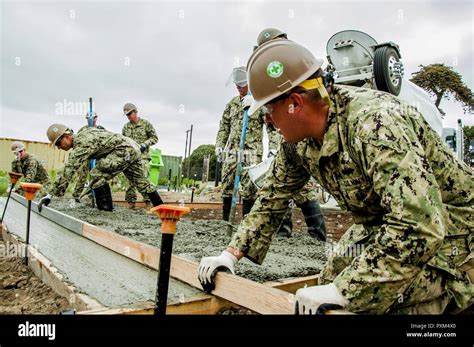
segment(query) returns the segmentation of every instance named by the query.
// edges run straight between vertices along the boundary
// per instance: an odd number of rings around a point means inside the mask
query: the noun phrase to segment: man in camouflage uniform
[[[228,221],[230,212],[234,188],[240,142],[245,112],[244,107],[250,107],[251,97],[247,95],[248,90],[245,67],[233,68],[233,81],[239,93],[239,94],[231,99],[224,109],[216,139],[216,156],[222,156],[223,161],[222,172],[222,183],[221,188],[223,200],[223,220]],[[239,193],[243,200],[243,215],[246,215],[252,207],[256,197],[257,189],[250,179],[246,167],[257,163],[262,160],[263,150],[263,137],[264,113],[260,110],[248,118],[248,122],[244,147],[243,167],[239,189]],[[275,149],[277,145],[278,136],[275,131],[268,133],[270,142],[269,147],[271,153],[276,153]],[[246,106],[245,102],[250,100]]]
[[[86,183],[88,174],[90,170],[90,162],[84,164],[77,172],[77,177],[75,186],[72,196],[78,202],[81,200],[79,198],[84,189],[85,183]],[[92,127],[101,130],[107,130],[102,126],[97,124],[97,120],[98,116],[97,116],[96,112],[93,112],[93,118]],[[78,131],[78,133],[85,129],[90,128],[89,121],[90,123],[90,113],[88,112],[85,117],[88,123],[88,125],[81,127]]]
[[[74,135],[69,128],[61,124],[53,124],[48,128],[47,135],[52,144],[66,151],[73,149],[69,156],[62,173],[55,181],[49,194],[41,200],[39,210],[44,203],[47,207],[51,200],[52,196],[63,196],[71,180],[82,165],[92,159],[96,159],[96,165],[90,172],[90,186],[82,193],[82,197],[93,190],[96,200],[105,198],[111,201],[110,191],[107,182],[118,174],[122,172],[131,183],[135,185],[142,195],[148,196],[154,207],[163,203],[155,188],[147,179],[143,173],[141,161],[141,154],[138,144],[131,139],[122,135],[94,128],[87,128]]]
[[[324,218],[318,201],[316,192],[311,182],[308,182],[300,191],[293,196],[289,209],[286,213],[282,223],[277,232],[277,236],[284,237],[290,237],[292,232],[292,210],[295,205],[300,208],[303,214],[309,235],[312,237],[322,241],[326,241],[326,230]],[[287,39],[287,34],[279,29],[271,28],[266,28],[260,32],[257,38],[257,46],[254,47],[254,51],[260,46],[268,41],[280,39]],[[283,138],[280,136],[280,142],[283,142]],[[273,126],[268,123],[269,128]]]
[[[129,122],[125,124],[122,130],[122,135],[123,135],[132,139],[139,144],[141,155],[142,167],[142,171],[145,177],[148,177],[148,166],[151,159],[149,152],[149,147],[157,143],[158,139],[156,132],[152,124],[148,121],[138,116],[138,111],[136,106],[131,103],[126,103],[123,108],[123,113],[128,117]],[[134,208],[137,198],[136,193],[137,187],[131,182],[129,182],[129,186],[125,194],[125,199],[129,204],[130,208]],[[143,196],[144,201],[148,206],[149,202],[147,197]]]
[[[238,260],[244,256],[259,264],[263,262],[277,224],[287,207],[288,198],[305,184],[309,176],[313,176],[342,206],[352,212],[355,223],[342,237],[321,273],[320,285],[297,290],[295,310],[300,313],[315,313],[322,303],[335,304],[357,313],[387,314],[458,313],[471,306],[474,300],[474,207],[474,175],[466,165],[458,160],[416,109],[390,94],[369,89],[325,84],[322,79],[321,60],[317,59],[305,48],[291,41],[279,40],[262,46],[249,60],[250,87],[255,100],[250,112],[265,104],[273,124],[280,130],[288,144],[282,146],[252,211],[244,220],[229,246],[220,256],[203,258],[199,267],[199,277],[202,283],[212,283],[212,277],[217,269],[227,268],[232,271]]]
[[[47,194],[47,190],[49,183],[49,177],[47,172],[43,165],[37,156],[27,153],[26,149],[23,143],[19,141],[14,141],[11,146],[11,149],[16,158],[12,162],[12,171],[14,172],[23,174],[22,182],[31,183],[38,183],[43,185],[43,189],[35,196],[40,197]],[[23,190],[18,186],[15,190],[15,192],[22,194]]]

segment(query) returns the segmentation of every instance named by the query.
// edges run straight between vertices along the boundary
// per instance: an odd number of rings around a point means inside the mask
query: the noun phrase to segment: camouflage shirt
[[[137,124],[133,125],[133,124],[129,122],[125,124],[122,130],[122,135],[126,136],[132,139],[140,145],[144,144],[150,147],[158,142],[158,138],[155,130],[152,124],[148,121],[142,118],[139,118]],[[150,159],[149,151],[142,152],[142,158],[146,159]]]
[[[277,225],[288,205],[289,198],[300,190],[311,175],[336,199],[340,206],[352,212],[355,223],[362,226],[361,232],[343,236],[344,247],[356,244],[364,245],[360,254],[332,280],[349,302],[350,310],[384,313],[389,307],[381,304],[386,296],[396,300],[398,293],[403,293],[423,266],[427,264],[450,274],[451,289],[459,305],[472,301],[474,290],[473,285],[467,285],[459,267],[473,257],[474,203],[474,175],[466,166],[455,158],[452,152],[429,126],[418,111],[390,94],[362,88],[334,86],[333,101],[322,146],[309,137],[295,145],[282,145],[252,211],[241,224],[229,245],[241,251],[250,259],[258,263],[263,262]]]
[[[88,125],[86,125],[82,127],[78,130],[77,134],[78,133],[84,130],[85,129],[90,128],[90,126]],[[106,130],[103,126],[99,125],[98,125],[94,128],[101,130]]]
[[[240,96],[236,96],[226,105],[221,119],[218,133],[216,139],[216,147],[224,148],[227,155],[231,155],[238,152],[240,145],[240,141],[245,113]],[[263,148],[263,125],[265,124],[263,111],[259,110],[250,116],[249,115],[244,150],[245,155],[244,160],[244,165],[256,164],[262,160]],[[276,149],[279,141],[279,134],[272,128],[267,127],[267,131],[269,139],[269,149]]]
[[[69,184],[77,171],[92,159],[100,160],[113,152],[117,152],[126,157],[126,161],[133,161],[140,160],[140,151],[136,142],[129,138],[122,135],[94,128],[88,128],[74,135],[73,147],[62,172],[55,181],[51,190],[51,195],[58,196],[63,196]]]
[[[12,172],[23,173],[23,182],[32,183],[39,183],[44,185],[48,184],[49,180],[48,174],[46,170],[38,158],[34,154],[27,153],[25,158],[22,160],[15,159],[12,163]]]

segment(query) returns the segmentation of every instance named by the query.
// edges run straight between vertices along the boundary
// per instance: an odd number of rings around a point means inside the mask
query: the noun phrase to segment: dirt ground
[[[275,238],[272,243],[262,266],[253,263],[246,259],[242,260],[236,268],[236,274],[258,282],[272,281],[285,278],[306,276],[319,273],[326,260],[328,245],[312,238],[303,230],[304,218],[295,211],[293,217],[296,230],[290,238]],[[161,243],[160,222],[159,218],[142,209],[131,210],[117,205],[113,212],[99,211],[90,207],[89,203],[76,203],[72,209],[70,201],[55,199],[50,206],[77,218],[141,242],[160,247]],[[231,240],[227,233],[228,224],[220,220],[221,216],[219,210],[195,210],[192,214],[184,218],[178,225],[178,230],[174,239],[173,253],[197,262],[204,256],[219,255]],[[338,232],[346,229],[351,224],[350,217],[341,212],[327,212],[328,234],[332,234],[334,230]]]
[[[23,264],[23,259],[4,252],[9,245],[4,243],[0,236],[0,250],[2,250],[0,257],[0,314],[58,314],[66,310],[70,309],[69,304],[66,299],[56,294],[45,284],[40,279],[35,276],[27,266]]]

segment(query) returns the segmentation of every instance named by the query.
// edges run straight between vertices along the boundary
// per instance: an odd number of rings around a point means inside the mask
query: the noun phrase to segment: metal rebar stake
[[[155,315],[165,315],[166,313],[167,302],[168,294],[169,282],[171,259],[173,243],[174,235],[172,234],[162,234],[162,239],[161,244],[159,264],[159,272],[156,297],[157,307],[155,311]]]
[[[159,264],[159,271],[156,296],[156,306],[154,312],[155,315],[166,315],[170,271],[172,255],[173,239],[176,232],[176,223],[179,221],[180,217],[190,212],[189,208],[177,206],[165,205],[163,204],[150,209],[159,216],[162,222],[161,227],[162,239],[161,244]]]
[[[2,223],[5,215],[9,200],[10,200],[10,197],[13,190],[14,186],[12,183],[11,185],[6,202],[4,208],[1,219],[0,218],[0,223]]]
[[[30,225],[31,207],[31,200],[28,200],[27,211],[27,215],[26,234],[26,241],[25,250],[25,260],[24,258],[25,265],[28,265],[28,249],[30,233]]]

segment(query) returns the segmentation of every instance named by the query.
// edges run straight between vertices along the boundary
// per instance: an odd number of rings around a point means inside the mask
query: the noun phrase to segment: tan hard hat
[[[276,38],[281,37],[286,39],[287,38],[287,34],[278,29],[272,28],[267,28],[263,30],[262,30],[258,36],[257,39],[257,45],[259,46],[267,42]]]
[[[123,111],[124,115],[128,115],[129,113],[133,111],[137,112],[137,108],[134,104],[130,103],[126,103],[123,108]]]
[[[15,153],[21,152],[20,151],[25,149],[25,147],[23,143],[19,141],[14,141],[11,145],[11,150]]]
[[[272,100],[299,85],[321,68],[323,60],[315,57],[308,49],[290,40],[273,40],[260,47],[253,53],[248,62],[247,68],[249,87],[254,100],[248,112],[250,115],[259,108]]]
[[[48,138],[53,145],[55,145],[59,138],[63,135],[69,133],[71,133],[70,129],[66,126],[62,124],[53,124],[48,128],[47,133]]]

